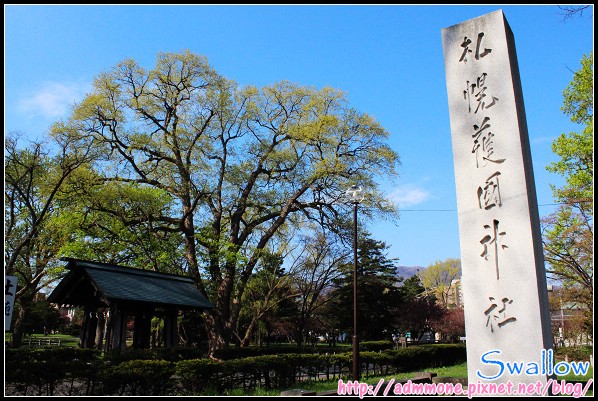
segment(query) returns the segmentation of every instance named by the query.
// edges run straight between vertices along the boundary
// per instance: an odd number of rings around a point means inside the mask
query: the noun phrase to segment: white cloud
[[[532,144],[537,145],[539,144],[550,143],[554,142],[555,138],[556,139],[558,138],[555,136],[543,136],[539,137],[532,137],[531,140]]]
[[[74,103],[81,100],[89,89],[88,84],[50,82],[43,84],[37,92],[27,97],[20,100],[18,105],[19,111],[31,117],[39,117],[53,119],[64,117]]]
[[[431,193],[412,184],[407,184],[398,187],[391,193],[389,195],[389,199],[394,203],[400,208],[411,207],[423,203],[431,197]]]

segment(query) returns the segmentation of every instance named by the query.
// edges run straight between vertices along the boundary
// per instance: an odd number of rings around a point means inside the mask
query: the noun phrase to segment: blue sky
[[[241,84],[266,85],[283,80],[318,88],[328,86],[345,91],[352,106],[375,117],[390,133],[389,144],[401,156],[400,177],[395,186],[385,185],[384,190],[399,206],[401,217],[396,225],[385,222],[370,222],[368,227],[374,238],[388,243],[388,257],[398,257],[400,265],[425,267],[439,260],[460,257],[456,199],[446,86],[440,29],[501,9],[514,33],[526,111],[540,215],[547,215],[554,210],[550,184],[562,184],[562,178],[545,170],[546,165],[557,159],[551,150],[551,143],[560,133],[580,130],[561,111],[562,93],[579,67],[582,56],[593,50],[593,7],[580,16],[565,20],[557,5],[497,5],[480,6],[456,5],[283,5],[276,6],[188,5],[105,5],[4,5],[4,132],[18,131],[31,138],[38,138],[45,133],[52,122],[68,115],[70,105],[79,100],[90,90],[93,78],[126,58],[133,58],[146,68],[153,68],[158,52],[189,50],[205,56],[219,73]]]

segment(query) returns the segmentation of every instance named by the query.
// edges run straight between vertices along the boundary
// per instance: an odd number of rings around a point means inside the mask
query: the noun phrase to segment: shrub
[[[370,375],[369,366],[372,365],[371,375],[381,374],[389,374],[389,368],[396,365],[396,356],[385,352],[379,352],[365,351],[360,353],[360,362],[361,370],[366,376]]]
[[[317,347],[305,346],[301,347],[293,345],[274,345],[272,346],[265,346],[259,347],[253,346],[237,348],[229,348],[217,350],[214,355],[216,358],[226,360],[233,359],[237,359],[256,356],[269,355],[292,354],[314,354],[339,353],[346,352],[348,348],[339,346],[335,347]]]
[[[359,344],[360,351],[374,351],[374,352],[393,349],[394,347],[394,342],[387,340],[383,340],[379,341],[364,341]]]
[[[215,388],[220,391],[223,389],[217,389],[218,378],[219,373],[222,372],[222,367],[223,363],[208,359],[181,360],[175,364],[175,372],[180,381],[180,386],[183,394],[188,395],[198,394],[209,387]]]
[[[66,395],[70,395],[73,390],[73,383],[75,379],[84,380],[89,387],[100,362],[99,358],[100,352],[92,349],[83,349],[67,347],[56,347],[26,348],[22,347],[17,349],[5,348],[5,382],[10,383],[18,387],[19,391],[26,394],[30,391],[38,395],[55,395],[60,384],[70,383],[72,386],[66,386],[63,393],[68,390]]]
[[[142,396],[153,395],[168,395],[174,387],[174,380],[173,375],[175,371],[173,364],[167,361],[151,360],[129,360],[121,363],[115,366],[106,367],[101,374],[102,388],[101,392],[105,395],[115,394],[120,395],[126,394],[135,396],[138,395]]]
[[[560,347],[554,350],[555,359],[556,358],[560,360],[565,360],[566,356],[569,360],[578,361],[589,361],[590,357],[593,353],[592,347],[588,346],[580,346],[578,347]]]
[[[447,366],[466,361],[466,349],[464,344],[436,344],[434,345],[423,345],[410,347],[403,349],[384,351],[391,356],[394,356],[395,360],[394,364],[398,372],[402,372],[410,370],[433,367]]]

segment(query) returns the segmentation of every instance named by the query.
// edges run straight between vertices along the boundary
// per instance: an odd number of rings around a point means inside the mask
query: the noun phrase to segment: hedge
[[[255,346],[236,348],[238,347],[233,347],[216,350],[213,356],[219,359],[226,360],[257,356],[285,354],[327,354],[346,352],[352,348],[346,346],[326,347],[317,346],[315,347],[307,345],[302,347],[291,345],[274,345],[272,346],[263,346],[259,347]]]
[[[126,353],[120,359],[111,354],[101,359],[97,350],[52,347],[44,349],[6,349],[6,372],[5,393],[11,395],[198,395],[210,392],[221,393],[225,390],[239,388],[247,391],[258,387],[269,388],[287,388],[301,380],[326,380],[350,377],[352,366],[352,352],[320,354],[312,353],[283,353],[217,361],[205,358],[181,359],[182,353],[176,350],[164,353],[170,359],[157,359],[158,353],[145,352],[146,355],[153,355],[153,359],[126,359],[145,354],[141,352]],[[395,350],[360,351],[360,366],[363,377],[382,374],[386,375],[425,368],[453,365],[466,360],[465,346],[460,344],[426,345]]]
[[[104,395],[117,395],[121,396],[125,394],[134,396],[161,395],[169,395],[174,388],[176,383],[174,378],[175,368],[172,362],[161,360],[133,360],[123,362],[115,366],[108,366],[103,368],[101,375],[101,386],[98,392]]]
[[[392,341],[388,340],[382,340],[380,341],[362,341],[359,345],[360,351],[381,351],[393,349],[395,345]]]
[[[92,349],[83,349],[68,347],[44,347],[40,348],[19,348],[15,349],[9,348],[5,349],[5,383],[11,383],[19,393],[34,395],[55,395],[59,386],[62,395],[70,395],[80,390],[75,389],[75,382],[83,383],[85,392],[92,392],[94,376],[100,362],[100,352]]]
[[[191,359],[203,358],[207,356],[205,351],[199,348],[183,347],[178,347],[174,348],[164,348],[142,349],[136,349],[132,348],[128,349],[123,353],[115,351],[105,355],[103,359],[116,363],[133,360],[164,360],[174,362]]]

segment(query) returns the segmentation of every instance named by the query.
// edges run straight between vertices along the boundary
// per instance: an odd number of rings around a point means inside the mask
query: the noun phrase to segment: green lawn
[[[593,378],[593,368],[594,367],[590,366],[586,375],[581,376],[575,375],[575,374],[571,372],[568,374],[564,376],[557,376],[558,380],[575,381],[585,381],[591,378]]]
[[[79,342],[79,337],[63,334],[52,334],[48,335],[38,334],[33,334],[31,335],[27,335],[22,337],[22,343],[24,344],[30,339],[47,339],[60,340],[61,346],[70,346],[77,347]],[[10,339],[10,333],[5,333],[5,342],[8,342]]]
[[[557,380],[559,384],[563,380],[568,383],[577,382],[586,382],[590,379],[594,378],[593,370],[593,366],[590,366],[586,375],[580,376],[574,374],[570,372],[569,374],[562,376],[557,376]],[[593,398],[593,390],[589,390],[586,394],[586,396],[592,396]]]

